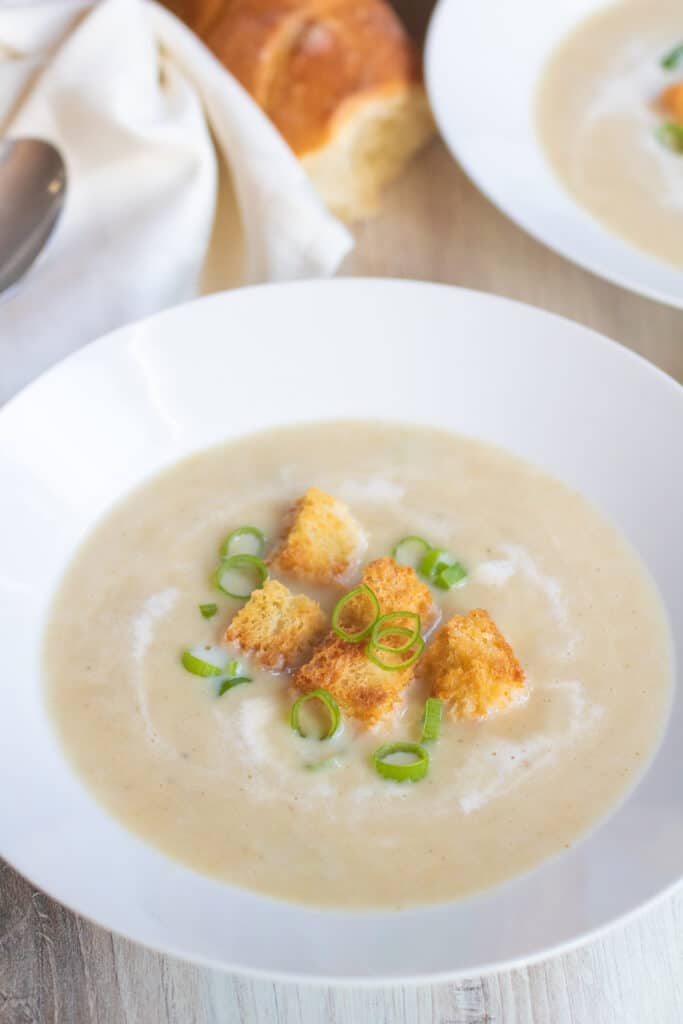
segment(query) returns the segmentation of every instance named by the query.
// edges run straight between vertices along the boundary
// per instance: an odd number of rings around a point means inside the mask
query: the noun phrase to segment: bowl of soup
[[[4,496],[0,588],[6,672],[0,753],[4,773],[2,855],[48,893],[114,931],[185,958],[272,977],[384,980],[446,976],[524,960],[577,940],[641,906],[677,880],[683,848],[676,752],[681,724],[675,677],[683,614],[677,536],[683,495],[666,453],[683,426],[683,393],[678,385],[632,354],[580,327],[524,306],[456,289],[405,282],[343,281],[260,288],[211,297],[113,333],[41,377],[0,413],[0,479]]]
[[[530,0],[511,5],[499,0],[487,0],[473,9],[459,0],[442,0],[435,12],[427,43],[426,76],[433,107],[447,145],[478,187],[520,226],[559,253],[615,283],[678,307],[683,305],[683,24],[677,0],[559,0],[551,4]]]

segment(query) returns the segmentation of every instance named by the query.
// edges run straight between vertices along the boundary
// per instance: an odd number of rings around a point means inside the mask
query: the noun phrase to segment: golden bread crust
[[[284,537],[268,558],[269,565],[276,571],[306,579],[319,585],[340,584],[351,570],[355,568],[365,548],[366,543],[365,534],[347,506],[330,495],[316,487],[311,487],[296,503],[287,518]]]
[[[476,608],[465,615],[455,615],[439,629],[420,662],[419,673],[431,686],[432,695],[443,700],[453,717],[461,719],[479,719],[503,710],[522,696],[524,691],[524,673],[512,649],[486,611]]]
[[[310,659],[294,676],[294,686],[304,693],[317,688],[327,689],[334,697],[344,714],[354,718],[368,726],[374,725],[392,711],[400,699],[402,692],[413,678],[415,666],[396,670],[385,670],[368,659],[366,652],[367,641],[350,645],[331,631]],[[423,618],[432,615],[432,602],[430,590],[421,582],[412,568],[400,565],[391,558],[382,558],[370,563],[364,571],[363,580],[373,591],[378,599],[381,615],[393,611],[413,611]],[[366,599],[360,598],[357,605],[353,600],[347,605],[348,617],[343,624],[351,632],[367,623],[368,605]],[[392,656],[384,657],[388,662]]]
[[[317,602],[304,595],[293,595],[281,582],[270,579],[261,588],[253,591],[245,606],[236,614],[224,634],[224,642],[234,644],[246,653],[250,653],[264,667],[277,670],[295,667],[308,657],[315,644],[320,641],[327,628],[326,617]]]
[[[434,613],[432,597],[429,587],[422,582],[412,567],[399,564],[392,558],[387,556],[370,562],[363,572],[362,580],[375,594],[379,602],[381,614],[398,611],[407,611],[419,614],[423,625],[428,624]]]
[[[393,9],[381,0],[230,0],[204,31],[206,43],[226,67],[233,72],[277,126],[299,157],[328,143],[345,103],[357,97],[381,94],[399,88],[422,85],[418,54]]]
[[[331,632],[315,652],[311,660],[298,670],[293,681],[296,688],[303,694],[322,687],[332,694],[344,714],[354,718],[368,726],[374,725],[391,712],[399,700],[402,692],[413,677],[413,667],[403,670],[387,671],[373,664],[365,653],[366,643],[349,644]]]
[[[659,106],[662,112],[677,123],[683,125],[683,81],[670,84],[661,94],[659,98]]]

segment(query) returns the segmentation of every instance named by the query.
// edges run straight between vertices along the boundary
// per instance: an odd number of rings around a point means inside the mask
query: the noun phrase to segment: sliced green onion
[[[403,538],[397,542],[392,551],[392,556],[399,564],[408,565],[417,569],[421,559],[430,550],[431,546],[427,541],[418,536],[411,535]],[[409,548],[418,546],[419,552],[413,559],[408,557]]]
[[[218,665],[194,654],[189,650],[185,650],[180,658],[185,669],[195,675],[205,678],[217,678],[220,684],[218,693],[219,697],[238,684],[253,681],[248,677],[240,675],[240,665],[237,659],[232,659],[226,664]],[[219,650],[215,652],[218,658],[225,657],[225,651]]]
[[[300,720],[301,712],[304,705],[311,700],[317,700],[321,702],[329,714],[330,722],[328,730],[319,739],[324,740],[331,738],[338,730],[341,719],[341,714],[337,703],[327,690],[319,688],[311,691],[297,699],[291,708],[290,717],[290,727],[302,737],[307,737]]]
[[[454,564],[455,560],[445,549],[435,548],[430,548],[420,563],[418,571],[424,576],[430,580],[435,578],[445,569]]]
[[[263,561],[254,555],[238,554],[222,559],[213,576],[214,585],[228,596],[242,600],[248,599],[253,590],[262,586],[269,577],[268,569]],[[232,582],[234,573],[247,574],[256,578],[256,582],[247,590],[247,585],[245,580],[245,587],[238,589],[240,582]]]
[[[374,664],[386,671],[398,671],[412,666],[418,659],[422,653],[425,645],[422,637],[418,635],[417,639],[412,642],[416,649],[410,657],[396,663],[388,663],[384,661],[378,656],[376,647],[369,641],[365,652],[369,660]],[[395,634],[404,635],[411,632],[403,627],[395,626],[397,627],[389,627],[382,632],[384,636],[390,631]],[[405,649],[403,647],[397,652],[397,648],[391,648],[393,653],[399,653]],[[378,650],[389,650],[389,648],[382,647]]]
[[[447,550],[432,546],[420,536],[408,536],[399,541],[394,548],[392,554],[395,559],[403,564],[412,564],[421,575],[442,589],[449,589],[464,579],[467,575],[465,568]],[[417,562],[405,561],[405,552],[411,546],[418,545],[423,552]]]
[[[189,672],[200,677],[221,676],[225,674],[225,668],[217,666],[205,660],[198,657],[188,650],[185,650],[181,657],[181,661],[184,668]]]
[[[683,64],[683,42],[669,52],[661,61],[661,66],[667,70],[674,70]]]
[[[221,558],[229,558],[232,554],[231,547],[240,538],[247,536],[255,538],[257,543],[254,551],[248,552],[239,552],[240,554],[245,553],[256,556],[261,556],[265,548],[265,537],[262,531],[255,526],[244,525],[235,529],[228,534],[220,548],[220,554]]]
[[[224,680],[221,684],[218,691],[218,696],[222,696],[229,690],[243,683],[249,683],[253,681],[250,677],[242,676],[234,676]]]
[[[371,632],[380,615],[380,607],[376,595],[367,585],[361,584],[343,596],[337,603],[332,614],[331,624],[335,633],[349,643],[358,643],[367,637]],[[373,616],[371,621],[357,633],[349,633],[340,626],[340,618],[346,606],[351,600],[363,596],[370,600],[373,611]]]
[[[460,562],[455,562],[454,564],[442,570],[434,580],[434,584],[442,589],[450,589],[464,580],[467,576],[467,571]]]
[[[395,626],[387,626],[379,630],[376,637],[379,643],[372,639],[369,641],[369,645],[372,649],[396,654],[405,652],[414,644],[416,639],[414,630],[401,626],[397,625]],[[391,636],[403,636],[407,638],[405,643],[396,647],[389,644],[385,644],[381,643],[382,639]]]
[[[333,756],[317,762],[308,762],[304,764],[305,769],[312,772],[325,771],[338,768],[342,766],[343,760],[341,757]]]
[[[208,603],[206,604],[200,604],[199,609],[202,616],[206,619],[213,617],[218,611],[218,605],[214,603]]]
[[[420,635],[421,621],[419,614],[405,611],[397,611],[384,614],[375,622],[371,632],[371,644],[375,649],[395,653],[402,653],[410,648]],[[382,636],[397,635],[409,637],[403,645],[395,647],[381,642]],[[415,625],[413,630],[399,624],[392,626],[390,620],[404,620],[406,619],[414,621]]]
[[[429,697],[426,702],[424,712],[422,733],[421,740],[424,742],[438,739],[440,731],[442,716],[442,699]]]
[[[656,132],[657,139],[667,148],[673,152],[679,154],[683,154],[683,125],[672,121],[668,121],[659,125]]]
[[[429,756],[426,750],[418,744],[406,742],[393,742],[382,745],[373,753],[373,763],[376,770],[381,776],[396,781],[418,781],[426,776],[429,766]],[[412,755],[414,759],[408,763],[403,763],[387,760],[397,754],[407,754]]]

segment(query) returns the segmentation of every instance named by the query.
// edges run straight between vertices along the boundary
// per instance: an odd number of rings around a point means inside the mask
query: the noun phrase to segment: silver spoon
[[[50,143],[36,139],[0,140],[0,293],[20,280],[44,247],[60,215],[66,194],[67,180],[65,164],[58,150]]]

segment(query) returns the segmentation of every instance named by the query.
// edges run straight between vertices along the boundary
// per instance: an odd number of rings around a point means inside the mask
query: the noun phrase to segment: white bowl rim
[[[683,388],[674,380],[639,355],[602,335],[562,317],[509,299],[447,285],[424,282],[375,278],[354,278],[320,282],[305,282],[260,286],[210,296],[165,311],[107,334],[58,363],[32,382],[7,403],[0,412],[0,430],[5,421],[6,413],[30,400],[37,389],[97,355],[113,352],[123,339],[152,326],[158,326],[196,308],[208,309],[215,304],[217,309],[236,295],[243,296],[298,292],[353,292],[369,289],[373,292],[389,291],[451,294],[467,301],[471,299],[506,310],[517,309],[520,313],[567,326],[591,341],[592,345],[618,354],[618,358],[637,366],[642,373],[683,397]],[[365,976],[350,974],[342,975],[273,970],[230,963],[156,941],[152,945],[123,929],[99,921],[85,913],[79,906],[57,895],[53,896],[72,911],[117,934],[152,949],[198,964],[217,968],[256,978],[310,984],[349,985],[370,987],[382,984],[416,984],[446,981],[469,976],[513,969],[537,962],[549,956],[562,954],[606,933],[617,923],[628,921],[672,892],[680,885],[680,879],[674,881],[628,910],[571,938],[519,956],[445,971]],[[7,857],[8,862],[35,885],[52,895],[50,889],[42,885],[40,879],[25,873],[20,864]]]
[[[540,220],[502,194],[502,190],[491,180],[483,181],[482,168],[452,122],[447,109],[447,99],[442,85],[440,68],[447,58],[446,49],[455,35],[457,6],[468,0],[437,0],[426,34],[424,54],[425,82],[432,109],[445,144],[470,181],[495,208],[533,238],[580,268],[628,291],[678,309],[683,307],[683,271],[639,249],[606,228],[567,194],[548,166],[547,171],[565,208],[573,207],[575,218],[584,220],[592,236],[608,246],[613,254],[619,252],[651,273],[658,273],[671,281],[670,285],[649,284],[639,278],[637,271],[616,269],[615,265],[593,256],[591,246],[567,241],[559,241],[552,228],[545,227]],[[595,0],[595,8],[613,6],[614,0]],[[481,0],[476,8],[480,13],[485,4],[498,3],[500,0]],[[577,26],[581,19],[580,15],[576,20]]]

